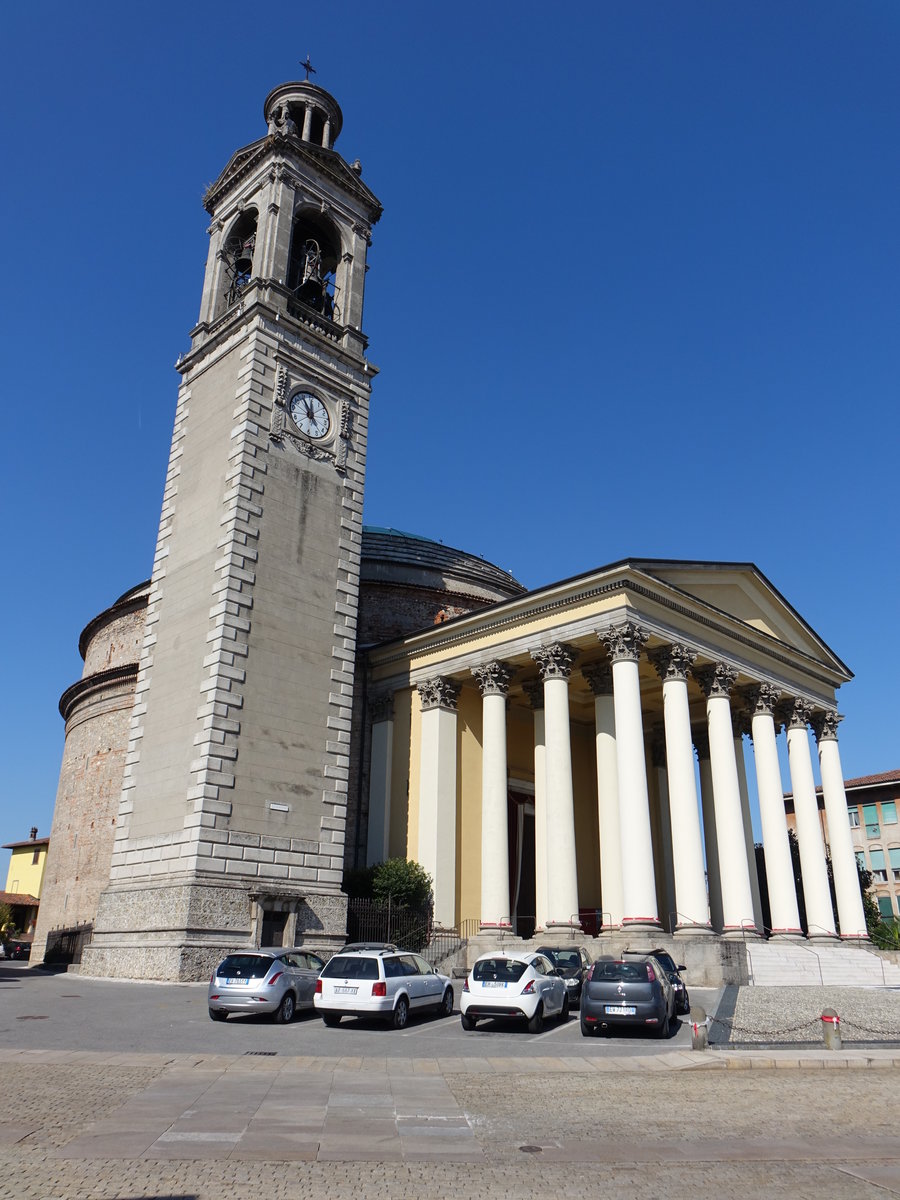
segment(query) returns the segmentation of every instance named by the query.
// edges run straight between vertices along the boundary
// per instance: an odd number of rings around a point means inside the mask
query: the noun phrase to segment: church
[[[685,958],[762,936],[859,941],[866,933],[838,748],[837,690],[852,673],[756,566],[749,563],[626,559],[528,592],[512,575],[476,556],[409,533],[363,525],[368,416],[374,378],[363,321],[367,250],[382,209],[360,171],[335,148],[344,118],[335,97],[309,80],[282,84],[265,99],[260,139],[236,151],[206,195],[209,247],[198,322],[177,367],[181,377],[151,579],[128,590],[86,626],[79,643],[85,671],[60,699],[65,744],[32,963],[61,931],[83,935],[82,971],[95,976],[179,980],[204,979],[224,953],[242,945],[303,943],[330,952],[347,933],[343,871],[400,855],[417,861],[432,875],[435,927],[471,930],[473,943],[498,939],[597,940],[598,948],[675,938]],[[750,815],[750,771],[759,802],[771,929],[764,929]],[[793,792],[806,924],[802,929],[785,816],[784,790]],[[815,733],[830,843],[833,897],[817,804],[809,729]],[[791,780],[782,780],[777,746],[784,733]]]

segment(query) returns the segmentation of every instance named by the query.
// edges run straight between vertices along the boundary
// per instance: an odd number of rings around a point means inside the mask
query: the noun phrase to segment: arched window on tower
[[[253,258],[256,242],[258,216],[255,210],[248,210],[238,217],[224,239],[220,254],[223,265],[216,315],[220,315],[238,301],[250,280],[252,274]]]
[[[340,236],[330,223],[318,213],[301,211],[294,221],[288,276],[288,286],[294,299],[307,308],[339,323],[341,317],[335,287],[335,275],[341,252]]]

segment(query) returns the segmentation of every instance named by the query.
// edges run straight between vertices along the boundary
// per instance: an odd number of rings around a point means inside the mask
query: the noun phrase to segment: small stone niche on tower
[[[255,209],[248,209],[237,217],[224,239],[221,251],[222,267],[218,300],[216,307],[216,317],[237,303],[251,279],[256,242],[258,215]]]
[[[288,285],[293,301],[302,307],[336,322],[341,323],[340,299],[336,293],[336,273],[341,254],[341,237],[329,220],[317,212],[301,210],[294,219],[288,275]]]

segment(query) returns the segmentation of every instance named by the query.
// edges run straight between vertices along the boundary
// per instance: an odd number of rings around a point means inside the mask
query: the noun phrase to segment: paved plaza
[[[582,1040],[575,1021],[534,1038],[508,1030],[462,1035],[457,1018],[412,1022],[407,1034],[353,1023],[328,1031],[312,1016],[284,1028],[262,1022],[210,1023],[202,987],[112,983],[6,969],[0,973],[0,1197],[21,1200],[211,1200],[237,1193],[280,1198],[453,1197],[613,1196],[851,1198],[900,1196],[900,1130],[897,1119],[900,1049],[881,1047],[828,1052],[820,1047],[692,1051],[685,1024],[670,1043],[637,1037]],[[186,1030],[197,1040],[213,1037],[219,1049],[165,1050],[158,1043],[182,1040]],[[94,1045],[105,1022],[108,1046]]]

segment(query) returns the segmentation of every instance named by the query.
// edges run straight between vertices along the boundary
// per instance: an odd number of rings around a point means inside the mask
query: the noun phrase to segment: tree
[[[429,903],[432,895],[432,878],[420,864],[414,861],[399,857],[390,859],[376,866],[373,877],[373,895],[376,900],[386,901],[390,899],[393,904],[411,908],[419,908]]]

